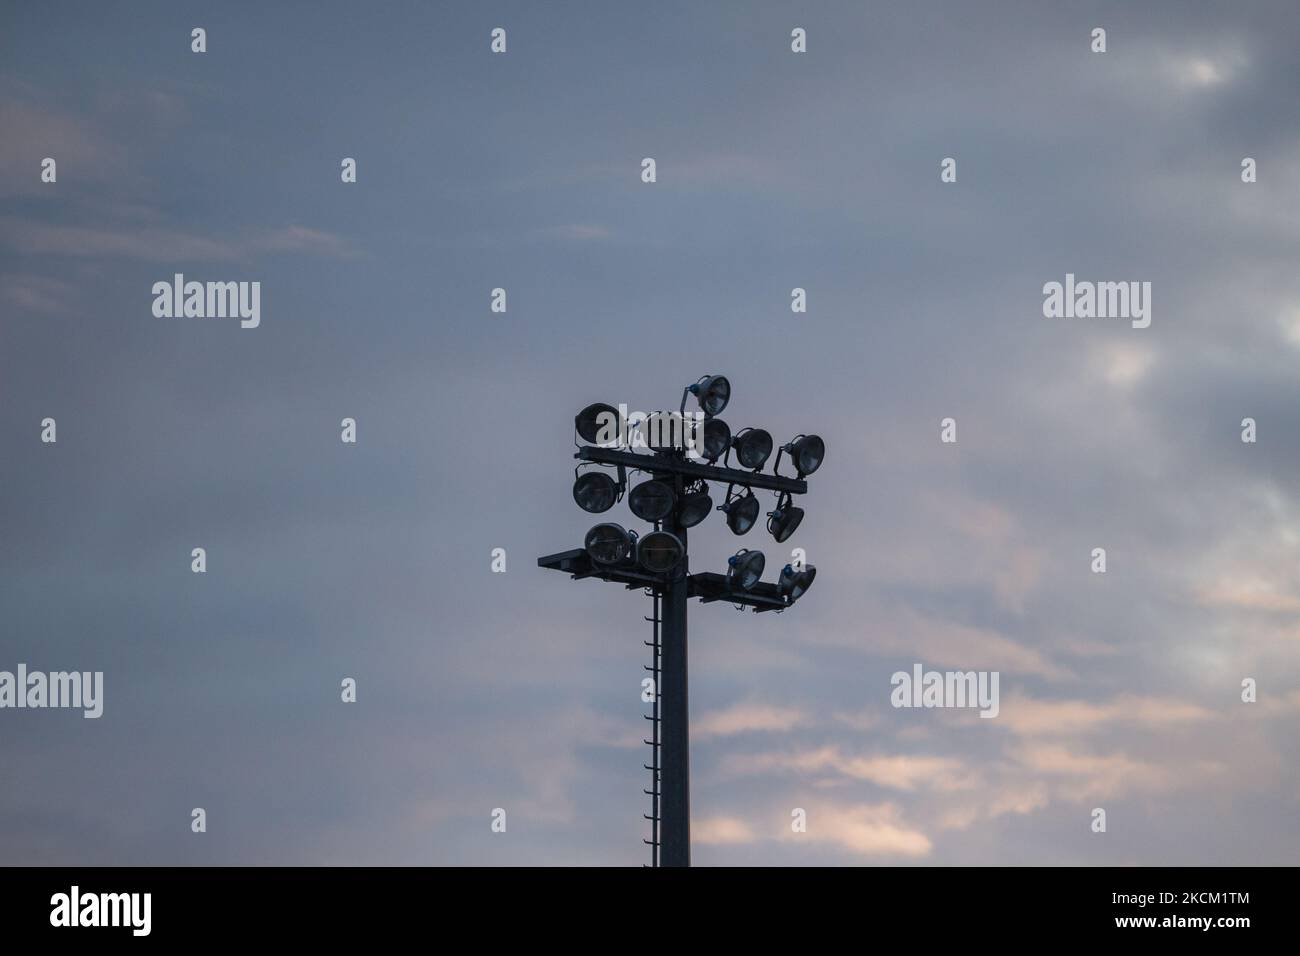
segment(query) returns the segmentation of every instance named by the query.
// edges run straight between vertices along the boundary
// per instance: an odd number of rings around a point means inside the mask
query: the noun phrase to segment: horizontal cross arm
[[[702,479],[722,484],[731,483],[743,486],[793,494],[805,494],[808,490],[806,480],[707,464],[680,457],[657,454],[641,454],[621,449],[611,449],[585,445],[575,453],[575,458],[593,463],[617,465],[658,473],[675,474],[694,479]]]

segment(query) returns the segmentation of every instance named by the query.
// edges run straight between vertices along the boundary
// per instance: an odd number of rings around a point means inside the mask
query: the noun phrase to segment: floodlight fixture
[[[584,546],[592,561],[605,565],[613,565],[621,563],[629,557],[635,539],[634,535],[616,523],[602,523],[591,528],[585,537]]]
[[[768,517],[767,529],[773,536],[777,543],[783,543],[791,537],[803,519],[804,515],[804,510],[792,504],[792,496],[787,492],[778,497],[777,509],[767,513]]]
[[[798,570],[791,564],[787,564],[782,570],[778,583],[778,592],[792,604],[809,588],[816,574],[816,568],[812,565],[805,565]]]
[[[683,495],[678,511],[677,520],[679,525],[684,528],[690,528],[702,522],[713,509],[713,501],[709,493],[707,484],[701,482],[696,490]]]
[[[673,511],[676,501],[676,496],[671,486],[665,482],[656,480],[647,480],[634,487],[628,494],[628,505],[635,516],[649,522],[659,522]]]
[[[603,403],[593,403],[585,408],[575,416],[575,428],[584,441],[590,444],[601,444],[598,440],[600,432],[608,427],[611,415],[614,423],[618,423],[619,415],[619,410],[613,406]]]
[[[669,451],[685,447],[686,441],[684,419],[679,413],[668,411],[661,411],[647,415],[638,426],[642,432],[647,447],[654,451]]]
[[[577,476],[572,491],[574,501],[584,510],[591,513],[602,513],[609,510],[618,499],[618,487],[608,474],[598,471],[588,471]]]
[[[728,559],[728,568],[727,575],[728,583],[734,588],[749,590],[760,580],[765,566],[765,557],[762,552],[748,549],[742,549]]]
[[[653,531],[639,538],[636,543],[636,555],[638,563],[647,570],[656,573],[665,573],[675,568],[685,554],[685,549],[680,539],[671,533],[664,531]]]
[[[696,435],[698,453],[709,463],[713,464],[726,453],[731,444],[731,434],[730,429],[726,422],[720,419],[713,418],[705,421],[702,425],[702,435]]]
[[[818,435],[800,435],[781,447],[781,451],[790,456],[800,478],[813,473],[821,466],[825,456],[825,443]],[[779,454],[774,472],[779,468],[780,458]]]
[[[727,500],[718,508],[725,513],[728,526],[735,534],[740,535],[746,534],[756,522],[760,511],[760,505],[752,490],[747,488],[745,494],[732,497],[730,485]]]
[[[688,391],[696,397],[707,419],[722,413],[729,401],[731,389],[728,379],[721,375],[705,375],[698,382],[688,387]]]
[[[754,428],[744,428],[732,438],[732,447],[736,452],[740,465],[745,468],[756,471],[760,470],[770,455],[773,447],[772,437],[766,430]]]

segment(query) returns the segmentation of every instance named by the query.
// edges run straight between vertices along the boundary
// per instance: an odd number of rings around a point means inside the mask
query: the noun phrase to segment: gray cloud
[[[1297,607],[1297,228],[1288,208],[1300,179],[1292,5],[1102,4],[1085,12],[1007,4],[668,6],[645,12],[594,4],[558,17],[522,3],[500,8],[511,52],[492,58],[479,14],[406,3],[360,20],[271,9],[206,10],[210,53],[188,53],[189,16],[166,3],[136,5],[128,22],[85,3],[54,19],[33,8],[10,14],[4,43],[1,288],[0,665],[105,670],[105,717],[4,711],[0,860],[37,863],[642,863],[641,687],[647,598],[537,570],[535,556],[577,545],[589,522],[570,504],[569,416],[594,399],[652,409],[708,370],[732,375],[731,425],[823,434],[830,448],[794,540],[820,569],[809,598],[785,615],[741,615],[715,604],[691,609],[696,858],[707,863],[1258,863],[1295,859]],[[176,266],[197,277],[262,281],[262,327],[151,317],[149,288]],[[1003,672],[1000,718],[889,707],[889,675],[913,664]],[[1153,326],[1043,318],[1041,286],[1065,275],[1153,282]],[[711,523],[692,536],[693,568],[719,567],[739,545],[785,552]],[[1116,833],[1089,834],[1089,810],[1101,804]],[[809,29],[808,55],[786,53],[793,24]],[[189,834],[191,807],[209,809],[208,839]],[[1092,25],[1108,27],[1110,53],[1086,51]],[[958,418],[958,444],[939,444],[939,419]],[[339,183],[340,157],[358,157],[358,183]],[[789,313],[791,287],[808,288],[810,312]],[[59,183],[38,182],[44,155],[59,158]],[[641,157],[657,157],[659,183],[639,183]],[[938,182],[942,157],[958,158],[958,184]],[[58,418],[58,445],[38,442],[43,417]],[[343,416],[359,422],[355,448],[337,440]],[[1260,182],[1239,182],[1241,157],[1259,160]],[[1259,704],[1239,702],[1242,677],[1259,680]],[[339,703],[341,677],[358,679],[358,703]],[[208,574],[189,573],[194,546],[208,548]],[[508,573],[490,573],[490,548],[507,548]],[[489,832],[492,808],[508,809],[508,834]],[[790,833],[792,808],[809,810],[808,834]],[[495,286],[508,288],[509,312],[487,310]],[[1259,421],[1258,444],[1238,440],[1245,416]],[[1107,575],[1088,571],[1096,546],[1108,548]]]

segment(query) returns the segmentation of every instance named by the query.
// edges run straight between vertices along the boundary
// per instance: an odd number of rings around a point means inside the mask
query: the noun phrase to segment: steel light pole
[[[538,566],[570,573],[573,579],[593,578],[647,591],[654,599],[652,661],[654,688],[651,748],[652,806],[651,866],[690,866],[689,726],[687,601],[695,596],[705,603],[724,601],[759,612],[784,610],[794,604],[814,578],[816,568],[785,566],[776,585],[759,581],[746,588],[726,573],[689,573],[688,528],[681,523],[683,498],[701,482],[734,488],[766,490],[778,493],[778,516],[782,503],[808,491],[804,476],[819,468],[825,451],[820,438],[803,436],[780,448],[772,474],[762,473],[767,453],[755,468],[732,468],[729,463],[732,448],[740,448],[743,437],[730,440],[723,465],[691,457],[683,446],[640,452],[608,443],[580,445],[574,457],[583,465],[613,467],[618,475],[616,498],[604,497],[594,503],[580,496],[577,484],[574,497],[586,511],[605,511],[625,492],[627,471],[640,471],[672,488],[674,508],[654,524],[656,531],[669,532],[681,545],[680,556],[668,570],[648,568],[653,562],[631,550],[613,562],[605,552],[595,556],[585,547],[539,557]],[[682,412],[689,393],[698,397],[706,420],[712,420],[725,408],[730,395],[730,384],[721,376],[706,376],[683,393]],[[782,455],[788,453],[799,477],[778,475]],[[769,520],[769,528],[782,542],[791,534]],[[590,430],[579,415],[578,432]],[[748,453],[753,464],[753,453],[741,447],[741,457]]]

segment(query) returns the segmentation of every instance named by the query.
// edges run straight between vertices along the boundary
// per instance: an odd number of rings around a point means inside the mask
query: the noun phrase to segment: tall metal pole
[[[655,662],[649,667],[656,679],[652,739],[644,741],[652,748],[652,787],[644,792],[652,798],[651,829],[652,865],[680,867],[690,866],[689,724],[687,602],[693,595],[705,603],[724,600],[759,612],[784,610],[794,603],[796,585],[802,594],[816,570],[810,566],[793,582],[753,583],[741,589],[730,575],[706,572],[690,575],[686,532],[675,509],[654,526],[675,536],[682,546],[682,557],[672,571],[664,572],[659,562],[645,556],[618,555],[578,548],[538,557],[538,566],[568,573],[574,578],[596,578],[632,589],[650,590],[655,596],[655,642]],[[810,455],[801,455],[797,477],[779,475],[780,453],[770,475],[761,473],[762,461],[754,468],[731,467],[729,455],[720,466],[716,456],[706,461],[687,457],[685,433],[680,443],[664,441],[661,433],[651,455],[628,448],[596,445],[599,430],[592,423],[619,412],[611,406],[596,402],[575,416],[575,430],[588,445],[579,446],[573,457],[580,461],[619,469],[617,486],[606,475],[604,492],[617,487],[616,501],[623,495],[627,470],[649,473],[654,481],[671,484],[680,503],[687,487],[736,487],[776,491],[788,505],[792,495],[807,493],[804,466],[816,471],[825,449],[818,436],[796,436]],[[696,393],[705,412],[721,412],[726,405],[730,387],[723,376],[707,376],[683,390],[679,414],[684,416],[687,397]],[[601,512],[600,493],[583,502],[588,492],[602,491],[598,480],[594,489],[575,482],[574,497],[587,511]],[[626,547],[631,539],[620,527],[617,533]],[[795,456],[796,445],[781,448]],[[606,511],[614,501],[602,504]]]
[[[686,552],[668,582],[662,603],[662,679],[660,715],[662,770],[660,810],[660,865],[666,867],[690,866],[689,732],[687,614],[689,564],[686,529],[677,524],[674,514],[664,524],[664,528],[679,538]],[[680,500],[683,489],[683,479],[679,474],[673,484]]]

